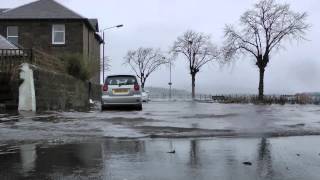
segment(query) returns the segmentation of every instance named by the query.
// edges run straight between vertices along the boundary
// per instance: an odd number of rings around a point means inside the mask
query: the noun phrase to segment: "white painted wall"
[[[31,111],[35,112],[36,110],[35,90],[34,85],[33,71],[28,63],[23,63],[21,66],[20,78],[23,79],[23,83],[20,85],[19,90],[19,101],[18,110],[21,111]]]

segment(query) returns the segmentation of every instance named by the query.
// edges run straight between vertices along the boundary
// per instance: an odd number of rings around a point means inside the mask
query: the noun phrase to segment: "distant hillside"
[[[150,98],[168,98],[169,96],[169,88],[155,87],[145,87],[146,90],[150,92],[149,93]],[[177,89],[172,89],[172,97],[175,98],[181,98],[186,99],[184,98],[190,97],[191,93],[185,90]]]

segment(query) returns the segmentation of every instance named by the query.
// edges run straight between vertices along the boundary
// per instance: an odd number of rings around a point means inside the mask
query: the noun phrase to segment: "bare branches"
[[[111,67],[110,63],[111,61],[111,59],[107,56],[105,56],[105,62],[103,63],[102,59],[100,62],[100,66],[102,70],[104,69],[104,71],[109,71]],[[104,67],[103,66],[104,63]]]
[[[186,58],[189,65],[190,73],[197,73],[202,66],[210,62],[218,59],[219,53],[218,48],[211,43],[210,40],[210,36],[199,33],[190,30],[186,32],[181,36],[177,38],[177,41],[175,41],[173,47],[171,51],[177,54],[183,54]]]
[[[259,88],[259,99],[263,100],[264,88],[264,75],[265,69],[269,61],[271,52],[281,47],[286,40],[296,40],[305,39],[304,37],[306,32],[310,27],[306,22],[307,14],[294,12],[290,10],[290,6],[287,4],[277,4],[275,0],[262,0],[254,5],[254,9],[246,11],[241,17],[240,22],[241,30],[237,30],[230,25],[225,27],[225,43],[222,49],[225,62],[227,62],[235,58],[237,54],[248,54],[253,56],[260,71]]]
[[[201,67],[208,63],[219,59],[219,55],[220,55],[218,48],[212,44],[210,40],[210,36],[199,33],[189,30],[190,31],[186,31],[183,35],[178,37],[176,41],[175,41],[171,51],[172,52],[177,55],[182,54],[186,59],[189,66],[192,82],[192,97],[194,100],[195,96],[195,77],[198,72],[199,72]]]
[[[165,56],[161,53],[159,49],[145,48],[140,48],[136,50],[130,51],[129,50],[125,58],[125,64],[129,65],[130,67],[135,73],[139,79],[140,79],[142,88],[144,88],[145,83],[146,79],[150,76],[150,74],[157,70],[160,66],[167,63],[167,60]]]
[[[251,40],[253,38],[249,38],[245,36],[244,36],[237,32],[236,31],[233,26],[226,26],[225,29],[225,38],[226,38],[224,50],[226,50],[223,52],[228,53],[228,58],[232,58],[235,53],[239,50],[242,52],[244,52],[244,51],[251,54],[256,57],[257,57],[260,51],[259,46],[260,48],[260,42],[258,45],[257,41],[255,42]],[[225,53],[224,56],[225,54],[225,58],[227,57]]]
[[[223,49],[225,59],[229,60],[235,56],[238,52],[251,54],[257,59],[264,57],[268,57],[266,60],[269,60],[270,53],[275,49],[279,48],[285,40],[289,40],[294,39],[298,40],[304,38],[306,32],[310,26],[305,22],[307,17],[307,13],[299,13],[291,11],[289,4],[278,4],[273,0],[261,0],[259,3],[255,4],[253,9],[246,12],[240,17],[240,26],[243,28],[239,31],[229,25],[225,27],[225,45]]]

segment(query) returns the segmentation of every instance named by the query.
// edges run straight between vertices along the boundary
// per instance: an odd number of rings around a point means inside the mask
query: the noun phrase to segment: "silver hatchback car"
[[[101,102],[102,110],[104,110],[113,107],[127,106],[131,106],[135,108],[137,110],[142,110],[142,104],[141,89],[136,77],[132,75],[113,75],[107,77],[103,86],[103,89]]]

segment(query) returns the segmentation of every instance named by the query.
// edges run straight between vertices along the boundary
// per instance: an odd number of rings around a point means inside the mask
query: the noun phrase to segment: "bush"
[[[96,66],[96,62],[95,64],[94,61],[89,61],[89,59],[83,57],[82,55],[78,54],[69,54],[61,57],[62,60],[66,63],[66,67],[67,73],[76,78],[84,81],[89,80],[92,76],[97,70],[96,71],[97,67],[99,71],[99,66]]]

